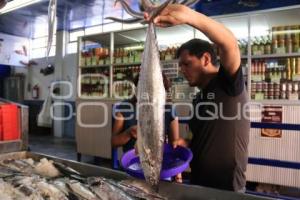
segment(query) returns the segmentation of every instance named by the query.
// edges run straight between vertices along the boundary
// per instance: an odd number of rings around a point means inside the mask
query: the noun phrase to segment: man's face
[[[188,50],[183,50],[180,55],[179,58],[179,66],[182,73],[185,77],[189,83],[189,85],[193,87],[196,86],[201,86],[201,81],[204,77],[204,64],[201,58],[200,59],[198,58],[194,55],[190,55]]]

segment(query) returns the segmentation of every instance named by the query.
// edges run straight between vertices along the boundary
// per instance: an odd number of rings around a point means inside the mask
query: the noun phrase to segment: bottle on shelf
[[[264,49],[264,54],[271,54],[272,52],[272,41],[270,36],[269,35],[267,36],[266,37]]]
[[[299,75],[300,75],[300,57],[298,57],[296,63],[296,74]]]
[[[292,44],[291,31],[291,27],[289,26],[285,26],[285,51],[286,49],[285,53],[292,53],[293,51],[292,46],[293,48]]]

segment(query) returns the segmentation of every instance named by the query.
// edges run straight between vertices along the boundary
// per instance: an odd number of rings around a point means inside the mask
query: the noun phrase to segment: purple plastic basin
[[[189,163],[192,159],[193,156],[191,151],[187,148],[179,146],[177,148],[173,149],[171,145],[167,144],[164,145],[164,150],[162,168],[160,176],[161,179],[165,179],[174,176],[188,168],[189,164]],[[127,152],[122,156],[121,160],[121,164],[124,170],[130,175],[135,177],[144,179],[144,175],[140,165],[140,161],[138,156],[135,154],[135,150],[134,149]]]

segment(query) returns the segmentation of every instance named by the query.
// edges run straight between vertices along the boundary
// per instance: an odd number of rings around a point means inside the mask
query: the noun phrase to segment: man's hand
[[[176,25],[184,24],[188,23],[189,16],[191,11],[192,12],[194,11],[185,6],[178,4],[169,4],[154,20],[155,25],[161,27],[175,26]],[[150,17],[147,12],[146,14],[145,12],[144,16],[146,20],[150,20]]]
[[[188,141],[184,140],[186,139],[180,138],[176,140],[171,142],[173,148],[176,148],[177,146],[188,147]]]

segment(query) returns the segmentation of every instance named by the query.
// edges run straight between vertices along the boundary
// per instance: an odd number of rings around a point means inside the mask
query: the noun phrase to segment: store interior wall
[[[66,84],[55,84],[54,88],[55,87],[60,87],[60,94],[57,96],[65,96],[71,93],[70,98],[65,98],[59,101],[60,103],[71,105],[73,114],[75,111],[75,101],[77,89],[76,87],[77,75],[77,54],[66,54],[66,52],[58,52],[59,56],[53,57],[49,57],[47,62],[46,58],[33,59],[33,61],[37,63],[37,65],[33,65],[25,70],[26,77],[25,96],[25,102],[36,110],[40,110],[44,101],[48,97],[51,85],[55,82],[61,82],[59,81],[70,82],[69,86]],[[52,132],[54,136],[59,137],[63,137],[74,138],[75,132],[75,118],[73,117],[68,120],[53,120],[53,128]],[[65,115],[69,115],[70,111],[69,107],[65,105],[55,107],[55,116],[59,116],[64,117]],[[68,34],[65,34],[57,32],[56,42],[60,45],[55,48],[66,49],[62,47],[66,45],[66,38],[61,37],[67,37]],[[52,64],[55,68],[55,72],[46,76],[44,74],[40,73],[41,69],[46,68],[47,64]],[[37,84],[39,88],[39,99],[32,99],[32,88]],[[39,112],[33,112],[32,120],[36,118]],[[58,101],[54,97],[53,103]]]

